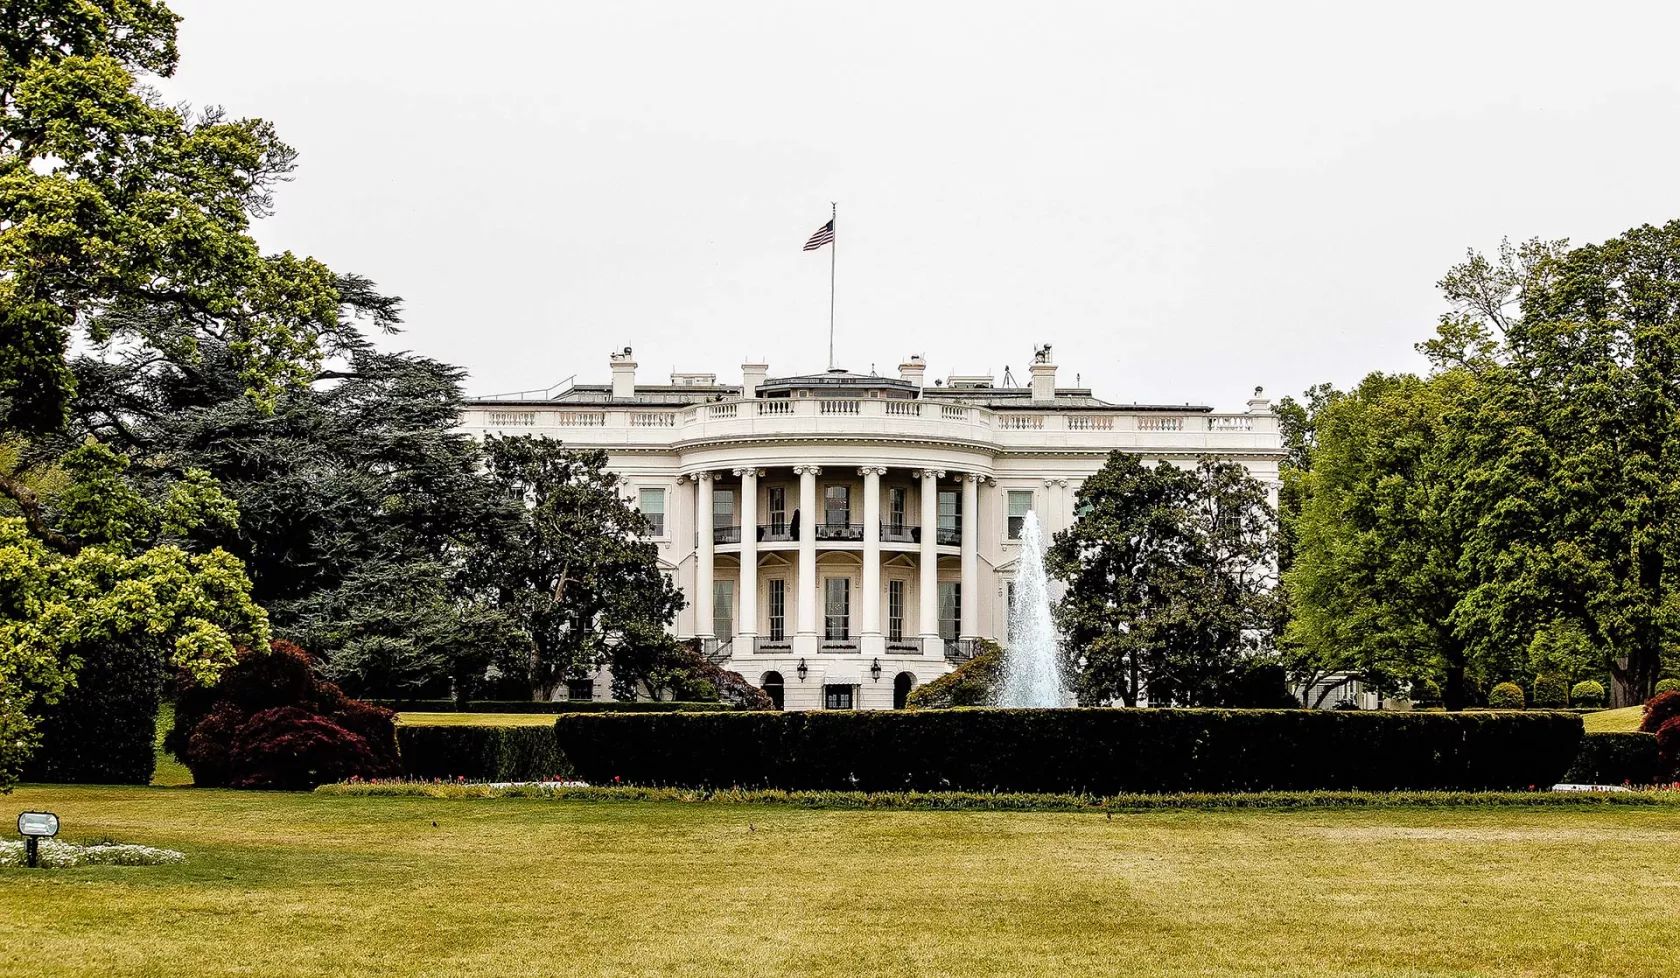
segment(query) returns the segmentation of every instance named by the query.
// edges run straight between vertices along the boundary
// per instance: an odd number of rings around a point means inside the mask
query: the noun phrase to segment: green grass
[[[1586,732],[1630,732],[1637,731],[1643,715],[1643,706],[1628,707],[1585,714],[1582,719]]]
[[[496,726],[555,726],[556,718],[555,714],[538,714],[427,712],[403,712],[398,715],[398,723],[402,725]]]
[[[0,872],[0,974],[41,976],[688,975],[1332,975],[1672,975],[1675,852],[1680,815],[1675,809],[1418,809],[1140,814],[842,811],[747,805],[354,797],[155,788],[22,787],[8,800],[12,807],[56,810],[71,841],[101,837],[184,850],[184,866]]]
[[[171,754],[165,751],[162,746],[163,738],[173,725],[174,719],[174,704],[166,702],[160,706],[156,729],[156,763],[151,784],[161,786],[176,786],[191,785],[193,781],[192,773]]]

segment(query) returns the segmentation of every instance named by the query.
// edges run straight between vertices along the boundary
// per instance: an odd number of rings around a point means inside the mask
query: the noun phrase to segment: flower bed
[[[39,844],[38,855],[40,867],[63,868],[98,865],[143,866],[179,864],[185,862],[185,855],[177,851],[140,845],[112,843],[79,844],[44,838]],[[25,841],[0,840],[0,866],[27,866],[27,845]]]

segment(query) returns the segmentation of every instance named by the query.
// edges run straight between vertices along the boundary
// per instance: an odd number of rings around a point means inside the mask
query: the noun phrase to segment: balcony
[[[733,639],[720,640],[715,638],[701,639],[701,654],[710,664],[719,665],[727,662],[733,654]]]
[[[820,645],[820,652],[829,654],[837,654],[858,653],[860,649],[860,640],[854,637],[848,638],[824,638]]]
[[[790,655],[792,651],[792,644],[790,639],[755,636],[752,643],[752,653],[756,655]]]
[[[980,644],[978,639],[945,639],[943,643],[945,657],[948,661],[959,664],[964,663],[974,658],[980,652]]]
[[[757,530],[757,541],[762,542],[797,542],[791,524],[785,522],[777,523],[759,524]]]
[[[961,546],[961,529],[960,522],[953,525],[940,525],[936,531],[936,544],[950,546]]]
[[[880,525],[879,539],[883,542],[906,543],[919,543],[921,537],[920,527],[908,524],[892,524],[884,523]]]
[[[861,542],[863,538],[863,524],[859,523],[839,522],[823,522],[817,524],[815,528],[815,539],[820,542],[844,541]]]
[[[732,544],[739,543],[741,539],[741,529],[739,525],[731,524],[727,525],[713,525],[713,539],[715,544]]]

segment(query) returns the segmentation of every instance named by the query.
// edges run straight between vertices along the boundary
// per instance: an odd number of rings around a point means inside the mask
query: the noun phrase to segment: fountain
[[[1024,518],[1019,556],[1009,616],[1009,645],[1004,658],[1003,682],[998,696],[998,706],[1033,708],[1068,706],[1068,692],[1062,676],[1058,639],[1051,617],[1048,584],[1043,562],[1043,536],[1035,513],[1028,512]]]

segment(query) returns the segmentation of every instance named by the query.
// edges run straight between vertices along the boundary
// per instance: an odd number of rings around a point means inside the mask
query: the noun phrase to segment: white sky
[[[743,358],[765,356],[777,376],[826,366],[829,257],[799,249],[839,201],[838,344],[841,366],[889,374],[912,351],[928,356],[931,376],[1025,368],[1034,343],[1054,343],[1063,386],[1081,379],[1108,400],[1239,406],[1257,383],[1280,395],[1326,379],[1345,386],[1372,369],[1419,369],[1411,344],[1427,337],[1441,308],[1433,283],[1467,248],[1538,235],[1588,241],[1680,216],[1680,3],[1445,3],[687,3],[171,0],[182,17],[182,66],[166,95],[270,119],[301,154],[299,171],[257,233],[266,247],[310,254],[405,298],[407,331],[390,344],[467,366],[473,394],[546,386],[569,376],[605,383],[608,350],[632,343],[647,383],[679,368],[737,379]]]

